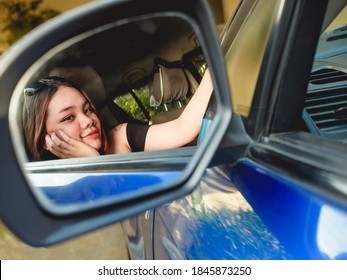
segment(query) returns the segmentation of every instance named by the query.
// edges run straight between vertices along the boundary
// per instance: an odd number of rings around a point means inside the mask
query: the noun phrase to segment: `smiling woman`
[[[157,17],[120,24],[112,23],[90,32],[83,34],[60,47],[48,60],[37,62],[39,71],[35,71],[33,78],[48,73],[48,78],[40,79],[25,88],[23,123],[27,151],[30,160],[44,160],[57,158],[61,159],[143,151],[151,151],[178,148],[191,143],[197,138],[213,88],[212,81],[208,70],[199,87],[201,77],[197,68],[192,63],[189,53],[193,52],[203,57],[194,29],[184,19],[177,16]],[[177,99],[170,96],[175,88],[179,88],[182,82],[188,83],[184,92],[186,106],[185,110],[173,119],[164,123],[150,125],[152,122],[143,102],[149,103],[159,89],[163,102],[151,106],[158,108],[161,104],[165,107]],[[137,104],[148,118],[143,121],[139,121],[133,118],[126,106],[121,108],[113,101],[125,93],[129,92]],[[152,73],[158,69],[154,62],[160,58],[168,70],[181,71],[181,78],[163,79],[160,68],[161,86],[154,87],[154,77]],[[153,87],[142,100],[133,92],[134,87]],[[100,45],[97,43],[110,37],[123,38],[115,44]],[[92,94],[89,84],[99,77],[100,84]],[[92,69],[96,75],[83,77],[84,74],[76,69]],[[62,76],[70,78],[61,82]],[[60,76],[53,79],[52,74]],[[142,72],[135,71],[141,67]],[[69,84],[71,79],[75,85]]]
[[[64,158],[94,156],[107,153],[127,153],[131,151],[146,151],[177,148],[192,141],[199,133],[201,122],[212,92],[213,87],[208,69],[201,83],[198,88],[196,93],[180,116],[172,121],[151,126],[147,125],[120,124],[110,130],[107,138],[95,108],[86,94],[77,86],[62,77],[49,77],[41,79],[24,89],[23,124],[26,146],[29,154],[35,160],[52,159],[52,155],[58,158]]]
[[[30,85],[24,89],[25,96],[23,110],[23,127],[25,138],[26,148],[31,159],[36,160],[44,160],[58,158],[65,158],[81,156],[94,156],[99,155],[99,150],[104,149],[106,138],[101,127],[100,121],[96,114],[95,109],[89,99],[78,86],[63,78],[53,76],[38,81]]]

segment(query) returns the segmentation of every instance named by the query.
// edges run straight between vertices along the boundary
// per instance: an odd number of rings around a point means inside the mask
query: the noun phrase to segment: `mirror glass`
[[[130,123],[154,125],[170,121],[178,117],[192,98],[206,69],[205,58],[196,33],[186,18],[170,15],[118,21],[89,31],[74,37],[48,50],[26,72],[18,84],[11,100],[10,113],[12,136],[16,151],[31,186],[38,199],[53,213],[70,213],[129,199],[150,194],[159,189],[172,186],[176,182],[182,181],[185,169],[196,149],[198,138],[179,148],[145,152],[135,152],[128,154],[108,153],[105,146],[111,132],[121,124]],[[50,105],[57,95],[48,93],[47,86],[54,82],[59,83],[61,77],[73,82],[84,93],[81,111],[86,115],[95,114],[100,122],[100,127],[95,133],[100,139],[100,145],[97,150],[102,156],[60,158],[49,150],[46,136],[50,126]],[[61,122],[72,122],[76,116],[67,114],[62,117]],[[40,97],[43,101],[38,105],[37,96],[45,92],[52,97]],[[64,132],[69,138],[75,140],[69,133],[81,133],[76,131]],[[65,140],[61,133],[58,138]],[[37,107],[36,111],[32,110],[33,105]],[[65,95],[69,98],[75,94]],[[90,138],[97,137],[91,133]],[[92,120],[94,125],[98,121]]]

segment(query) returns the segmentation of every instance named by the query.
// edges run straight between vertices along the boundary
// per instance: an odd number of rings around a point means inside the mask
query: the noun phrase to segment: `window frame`
[[[279,34],[271,46],[272,52],[277,53],[275,46],[282,45],[280,60],[268,66],[273,70],[261,74],[259,79],[264,81],[263,85],[258,84],[256,95],[252,105],[255,109],[248,119],[244,121],[249,134],[258,141],[253,142],[247,150],[246,157],[251,159],[299,182],[302,187],[312,190],[319,196],[344,206],[347,206],[347,195],[346,186],[347,178],[343,166],[347,166],[346,145],[310,133],[301,131],[302,123],[302,115],[307,88],[326,9],[327,1],[302,1],[302,5],[296,5],[290,18],[287,13],[285,22],[281,22],[288,28],[288,34],[285,38]],[[268,58],[273,58],[274,54],[269,51]]]

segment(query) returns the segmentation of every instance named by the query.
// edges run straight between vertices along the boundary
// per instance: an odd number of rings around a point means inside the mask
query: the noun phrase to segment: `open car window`
[[[169,121],[178,117],[188,103],[198,86],[207,64],[196,34],[192,27],[183,20],[175,17],[158,18],[130,23],[118,26],[105,26],[103,30],[95,31],[85,35],[85,38],[75,38],[76,42],[69,42],[52,51],[53,55],[47,54],[48,58],[42,58],[43,61],[30,79],[30,83],[43,77],[52,76],[63,76],[78,85],[88,96],[96,108],[100,119],[106,132],[122,123],[142,123],[150,125]],[[107,46],[98,44],[99,40],[107,40],[112,37],[123,38],[115,42],[111,42]],[[27,160],[31,161],[30,155]]]
[[[307,85],[307,90],[299,98],[285,97],[287,106],[279,110],[278,114],[283,119],[290,115],[294,118],[302,120],[297,124],[284,128],[281,119],[276,126],[275,132],[296,131],[303,131],[319,137],[345,143],[347,142],[347,96],[346,92],[347,86],[347,8],[345,7],[331,22],[329,26],[324,30],[320,36],[312,66],[310,79]],[[262,133],[262,127],[264,123],[257,114],[263,114],[259,112],[268,105],[270,97],[259,97],[264,96],[261,83],[266,80],[267,70],[263,62],[267,60],[267,53],[269,48],[276,24],[276,15],[282,11],[278,2],[275,7],[269,2],[249,0],[239,7],[242,21],[232,18],[221,34],[221,44],[225,57],[228,73],[233,105],[233,112],[242,116],[245,125],[254,139],[258,138]],[[287,110],[290,103],[293,109],[284,116],[283,109]],[[261,98],[264,104],[258,104]],[[293,83],[297,82],[297,79],[293,79]],[[293,96],[297,93],[292,91]],[[261,37],[256,34],[263,34]]]
[[[347,144],[347,8],[345,7],[323,33],[320,37],[316,52],[308,87],[303,112],[303,118],[306,129],[312,134],[343,143]]]
[[[167,62],[166,60],[164,63],[168,64],[171,69],[182,72],[182,81],[187,83],[186,91],[176,98],[170,98],[174,100],[159,102],[153,102],[154,95],[153,76],[156,67],[155,62],[151,73],[132,83],[124,89],[120,89],[112,93],[110,98],[116,106],[112,106],[112,110],[116,111],[122,110],[132,118],[137,121],[150,124],[158,123],[156,116],[161,115],[169,115],[165,118],[161,118],[160,122],[168,121],[178,116],[180,112],[189,101],[191,96],[195,92],[196,88],[202,77],[206,69],[206,63],[200,47],[198,47],[186,53],[185,53],[179,61]],[[176,90],[171,86],[170,88],[164,84],[163,93],[167,95],[171,93],[169,92]],[[177,111],[177,113],[172,113],[173,111]],[[113,113],[117,116],[117,112]],[[133,75],[135,73],[129,73]]]

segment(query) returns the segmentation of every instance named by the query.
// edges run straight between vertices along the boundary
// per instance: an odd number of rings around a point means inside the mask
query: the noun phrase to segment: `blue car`
[[[0,189],[0,217],[9,229],[30,246],[48,246],[116,222],[122,223],[131,259],[183,259],[187,260],[256,259],[347,259],[347,173],[347,0],[240,0],[230,19],[219,34],[209,6],[202,0],[176,0],[169,3],[158,0],[132,0],[128,1],[96,1],[60,16],[39,27],[17,43],[0,60],[1,103],[0,121],[4,136],[0,144],[2,185]],[[52,74],[67,76],[81,86],[93,101],[106,128],[125,122],[155,124],[177,118],[193,95],[208,66],[214,85],[214,91],[202,123],[199,136],[186,146],[177,149],[83,158],[33,161],[26,149],[21,120],[24,87],[40,77]]]

